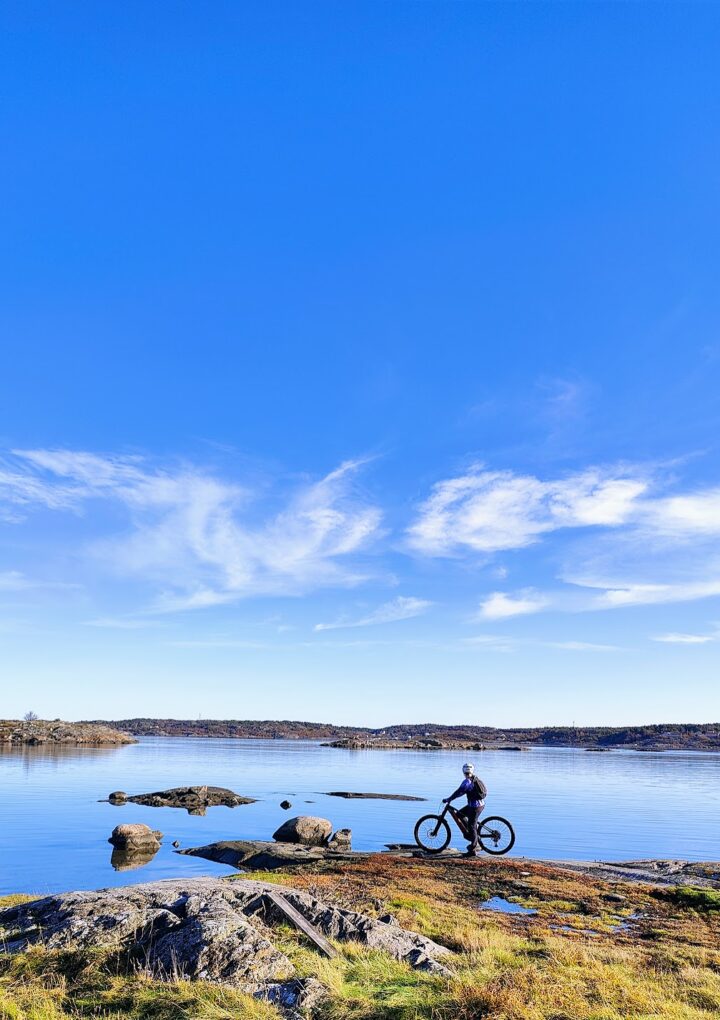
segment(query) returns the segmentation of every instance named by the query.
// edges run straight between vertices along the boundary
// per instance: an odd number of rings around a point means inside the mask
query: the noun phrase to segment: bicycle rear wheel
[[[451,837],[450,827],[445,819],[439,815],[427,815],[420,818],[415,826],[414,835],[418,846],[430,853],[439,853],[449,845]]]
[[[478,826],[478,840],[483,850],[490,855],[503,855],[511,849],[515,842],[515,834],[512,826],[508,820],[498,816],[492,816],[481,820]]]

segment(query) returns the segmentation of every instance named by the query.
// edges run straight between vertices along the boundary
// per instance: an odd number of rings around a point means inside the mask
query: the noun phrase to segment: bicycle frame
[[[471,838],[469,833],[463,816],[461,816],[459,810],[455,808],[450,803],[446,803],[440,815],[440,818],[444,819],[447,814],[450,814],[464,838],[469,839]]]

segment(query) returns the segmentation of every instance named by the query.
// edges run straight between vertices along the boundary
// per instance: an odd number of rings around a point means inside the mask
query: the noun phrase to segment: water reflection
[[[354,848],[375,851],[386,844],[410,842],[417,817],[429,808],[413,802],[333,798],[318,790],[376,791],[425,797],[432,806],[453,789],[466,753],[446,751],[352,751],[320,747],[312,742],[149,737],[137,744],[106,748],[37,746],[0,748],[0,892],[47,892],[122,883],[182,875],[226,872],[222,866],[171,853],[175,840],[190,848],[219,840],[268,839],[287,816],[280,805],[286,798],[294,803],[293,813],[313,813],[331,820],[334,829],[351,828]],[[540,858],[626,860],[648,858],[716,859],[720,842],[720,755],[695,753],[647,754],[617,751],[600,754],[552,748],[535,748],[523,754],[498,751],[474,754],[476,768],[490,789],[487,812],[508,817],[517,832],[516,854]],[[237,811],[219,807],[202,815],[126,803],[121,813],[106,800],[109,791],[166,790],[184,784],[221,786],[258,800]],[[108,860],[107,835],[119,821],[156,828],[162,818],[166,844],[146,860]],[[685,819],[682,828],[670,823],[677,816]],[[113,868],[131,868],[127,878]]]
[[[151,862],[156,856],[160,848],[159,844],[156,850],[138,850],[126,848],[115,847],[112,851],[110,860],[112,868],[117,872],[122,872],[136,870],[145,866]]]
[[[32,745],[11,745],[3,743],[0,747],[0,765],[6,762],[20,765],[27,771],[40,767],[61,767],[72,762],[81,763],[86,766],[95,761],[99,761],[117,754],[121,747],[112,745],[97,747],[77,745],[44,744]]]

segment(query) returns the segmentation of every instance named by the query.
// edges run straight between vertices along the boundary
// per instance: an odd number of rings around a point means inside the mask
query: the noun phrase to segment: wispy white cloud
[[[548,606],[549,602],[548,597],[532,589],[526,589],[512,595],[501,592],[494,592],[481,602],[478,616],[483,619],[502,619],[522,615],[532,614],[540,611]]]
[[[555,648],[560,650],[575,651],[612,652],[620,650],[618,646],[610,644],[580,641],[570,640],[565,641],[554,641],[540,642],[544,647]]]
[[[704,536],[720,536],[720,488],[712,488],[688,494],[678,495],[647,502],[641,508],[641,522],[643,526],[659,535],[680,540]]]
[[[123,630],[141,630],[161,626],[157,621],[146,617],[137,618],[127,617],[100,617],[82,621],[82,625],[100,629]]]
[[[207,639],[180,639],[163,642],[169,646],[188,649],[198,648],[203,650],[214,649],[262,650],[275,649],[276,645],[265,642],[249,640],[226,638],[211,638]]]
[[[105,456],[68,450],[15,450],[12,465],[0,477],[0,499],[10,511],[13,519],[38,507],[91,513],[97,501],[113,502],[126,510],[128,529],[94,542],[92,555],[119,574],[139,576],[161,591],[156,604],[157,611],[166,612],[216,605],[257,594],[298,594],[323,586],[352,586],[367,577],[352,560],[378,534],[382,512],[355,491],[354,479],[363,460],[348,461],[320,480],[295,485],[279,510],[263,515],[256,506],[254,493],[232,481],[222,480],[195,466],[153,467],[138,457]]]
[[[31,590],[44,589],[64,589],[79,588],[78,584],[30,578],[20,571],[11,570],[0,572],[0,591],[26,592]]]
[[[602,609],[690,601],[720,595],[720,578],[716,579],[662,583],[640,582],[617,583],[610,579],[575,579],[573,583],[584,588],[604,589],[584,607],[591,609]]]
[[[720,595],[720,488],[712,487],[668,495],[663,489],[678,483],[648,466],[623,466],[588,469],[550,480],[510,471],[490,471],[476,465],[466,473],[438,482],[425,500],[406,534],[409,547],[417,553],[433,557],[473,555],[528,548],[560,531],[575,531],[574,540],[562,543],[564,563],[558,565],[557,579],[564,583],[541,597],[543,604],[499,592],[492,593],[481,606],[481,615],[491,619],[549,608],[585,611],[696,600]]]
[[[514,639],[495,635],[483,634],[462,639],[463,644],[477,649],[486,651],[509,652],[513,650],[517,643]]]
[[[464,548],[483,553],[522,548],[537,542],[542,535],[563,528],[618,527],[631,519],[637,500],[648,488],[648,481],[636,472],[592,469],[559,480],[543,481],[533,476],[516,474],[510,471],[487,471],[475,466],[468,474],[436,483],[431,495],[421,506],[417,517],[408,532],[409,546],[418,552],[432,556],[452,555]]]
[[[555,641],[545,641],[526,638],[483,634],[463,639],[463,644],[473,647],[494,651],[509,652],[521,647],[541,647],[565,651],[594,652],[612,652],[621,650],[617,645],[573,640]]]
[[[654,636],[650,639],[657,642],[666,643],[688,645],[700,645],[717,640],[713,635],[703,635],[684,633],[668,633]]]
[[[315,624],[314,631],[323,631],[356,627],[363,627],[400,621],[416,617],[424,613],[432,606],[432,602],[418,598],[400,596],[380,606],[372,612],[358,619],[342,619],[332,622]]]
[[[563,529],[602,528],[606,529],[629,528],[644,536],[680,540],[698,539],[704,536],[720,536],[720,488],[710,488],[680,495],[651,495],[651,471],[640,467],[592,468],[558,479],[544,481],[532,475],[522,475],[509,471],[490,471],[475,467],[465,474],[436,483],[428,500],[423,503],[408,533],[409,546],[424,554],[434,556],[451,555],[464,548],[484,553],[523,548],[540,540],[542,536]]]

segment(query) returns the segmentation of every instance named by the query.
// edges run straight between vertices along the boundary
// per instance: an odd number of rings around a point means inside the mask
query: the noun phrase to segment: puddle
[[[498,896],[494,896],[480,904],[480,908],[503,913],[531,915],[537,914],[537,910],[525,907]]]
[[[549,925],[550,929],[554,931],[559,931],[576,934],[581,934],[590,937],[596,938],[601,937],[601,933],[592,929],[582,928],[576,928],[568,924],[563,924],[561,925]]]
[[[636,927],[635,922],[642,917],[641,912],[637,911],[629,915],[612,915],[614,919],[617,923],[612,926],[611,930],[613,933],[622,932],[633,932]]]

